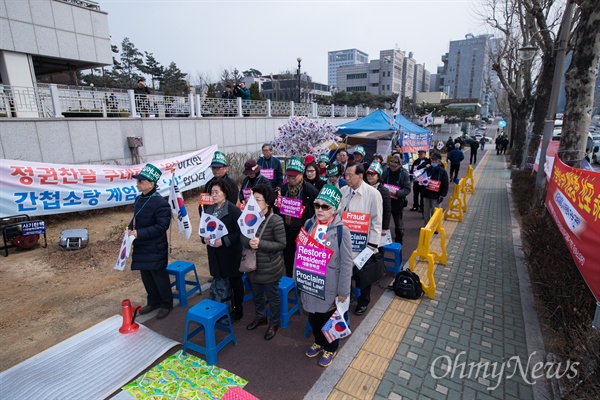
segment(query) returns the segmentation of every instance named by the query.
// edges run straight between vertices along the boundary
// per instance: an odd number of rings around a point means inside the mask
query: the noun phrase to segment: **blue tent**
[[[420,135],[432,133],[430,131],[413,123],[400,114],[396,116],[393,128],[390,130],[390,117],[381,110],[377,109],[372,113],[355,121],[337,126],[338,130],[337,134],[352,136],[361,133],[365,133],[358,136],[367,139],[375,139],[384,137],[398,130],[402,133],[407,134],[415,134]]]

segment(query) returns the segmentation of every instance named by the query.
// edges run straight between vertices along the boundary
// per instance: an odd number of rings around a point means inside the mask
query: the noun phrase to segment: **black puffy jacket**
[[[133,243],[132,261],[131,270],[157,270],[166,268],[168,264],[168,250],[167,231],[170,225],[171,217],[171,210],[167,201],[157,193],[155,189],[146,195],[141,195],[137,197],[134,205],[134,217],[129,225],[129,230],[137,230],[137,237]]]

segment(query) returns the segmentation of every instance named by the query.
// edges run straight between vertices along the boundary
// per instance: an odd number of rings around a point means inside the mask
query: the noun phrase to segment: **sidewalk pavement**
[[[396,297],[389,291],[383,295],[338,354],[334,363],[322,375],[304,399],[521,399],[535,399],[550,398],[545,381],[532,385],[530,376],[522,377],[518,362],[524,371],[530,371],[533,363],[541,361],[544,353],[539,325],[535,311],[526,268],[522,261],[519,230],[512,210],[508,186],[510,182],[510,171],[506,167],[505,158],[487,150],[475,171],[475,193],[468,196],[468,208],[463,223],[444,221],[447,238],[448,264],[436,264],[435,276],[437,287],[435,299],[431,300],[426,296],[414,301]],[[426,277],[426,264],[419,261],[415,270],[421,278]]]

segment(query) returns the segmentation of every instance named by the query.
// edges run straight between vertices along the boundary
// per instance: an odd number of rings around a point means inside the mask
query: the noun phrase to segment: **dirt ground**
[[[139,272],[130,270],[130,258],[124,271],[116,271],[114,267],[125,227],[133,216],[133,205],[116,209],[107,209],[90,212],[65,214],[42,219],[46,220],[48,247],[25,250],[10,248],[8,257],[0,256],[0,303],[3,308],[0,314],[0,336],[2,340],[0,351],[0,372],[112,316],[121,314],[121,300],[130,299],[134,305],[145,305],[145,293]],[[185,199],[194,231],[189,241],[179,234],[177,224],[172,222],[169,242],[171,246],[170,260],[182,259],[195,262],[201,283],[206,283],[209,277],[205,246],[201,244],[197,231],[199,220],[197,209],[198,199],[198,195]],[[58,244],[61,230],[87,228],[90,240],[88,246],[81,250],[63,251]]]

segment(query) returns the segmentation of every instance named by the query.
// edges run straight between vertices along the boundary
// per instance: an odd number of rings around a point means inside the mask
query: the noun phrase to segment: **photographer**
[[[234,84],[234,93],[235,97],[241,97],[242,100],[243,114],[246,117],[250,116],[250,110],[249,112],[250,104],[250,100],[251,98],[249,89],[246,88],[245,82],[241,82],[240,84]]]

